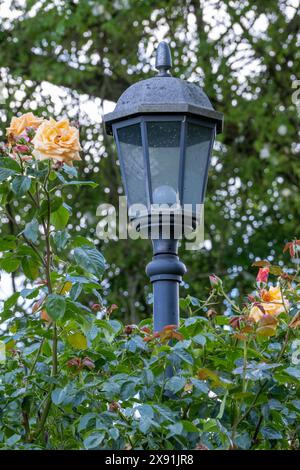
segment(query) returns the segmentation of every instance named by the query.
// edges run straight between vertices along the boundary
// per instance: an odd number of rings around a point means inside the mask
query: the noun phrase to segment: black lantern
[[[122,176],[129,207],[138,204],[146,207],[145,213],[136,212],[130,217],[151,226],[151,209],[158,205],[167,205],[182,209],[187,224],[194,228],[197,220],[197,205],[203,204],[207,181],[210,157],[216,133],[222,130],[223,115],[214,110],[209,100],[201,88],[195,84],[170,76],[171,59],[169,47],[165,42],[160,42],[156,59],[156,67],[159,71],[157,76],[137,83],[128,88],[119,98],[115,110],[104,117],[107,133],[113,134],[116,141]]]
[[[180,224],[192,231],[197,224],[197,209],[204,201],[211,153],[216,133],[222,132],[223,115],[215,111],[203,90],[195,84],[171,76],[169,72],[171,65],[171,55],[167,43],[161,42],[158,47],[156,58],[156,67],[159,72],[155,77],[135,83],[124,92],[119,99],[113,112],[104,116],[107,133],[113,135],[116,142],[122,176],[129,207],[129,216],[138,229],[146,226],[153,241],[154,251],[153,261],[149,263],[146,270],[154,287],[154,329],[158,331],[168,324],[179,324],[179,285],[186,269],[183,263],[177,257],[177,248],[179,236],[174,235],[174,231],[167,237],[161,231],[154,236],[151,230],[154,226],[161,228],[165,223],[162,218],[154,220],[153,215],[159,206],[171,214],[179,208],[181,213]],[[131,213],[130,208],[135,205],[143,205],[144,209]],[[174,217],[167,219],[174,230]]]

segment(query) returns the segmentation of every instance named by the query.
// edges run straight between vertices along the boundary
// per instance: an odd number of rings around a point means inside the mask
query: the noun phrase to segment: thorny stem
[[[290,327],[288,327],[282,347],[277,358],[277,361],[279,361],[282,357],[285,351],[289,341],[290,333]]]
[[[39,357],[44,343],[45,341],[45,336],[41,341],[40,345],[34,360],[28,374],[29,376],[32,375],[33,372]],[[50,328],[51,324],[50,322],[46,329],[46,331]]]
[[[240,309],[229,297],[226,293],[222,287],[222,294],[224,297],[228,302],[231,306],[233,310],[234,310],[238,313],[240,314],[242,313]]]
[[[23,234],[21,234],[26,243],[30,246],[39,258],[43,265],[45,266],[45,263],[42,257],[37,249],[33,243],[22,233]],[[12,215],[7,211],[5,211],[5,213],[9,220],[14,224],[18,231],[20,231],[20,228],[18,224]]]
[[[233,425],[232,432],[232,441],[234,441],[237,429],[240,423],[245,419],[246,419],[249,414],[253,408],[254,408],[259,397],[266,385],[268,381],[266,380],[261,386],[257,393],[256,394],[252,402],[247,409],[241,416],[238,414]]]
[[[51,254],[50,231],[50,226],[51,206],[50,195],[48,189],[48,181],[51,169],[50,162],[49,160],[48,167],[48,171],[43,185],[44,191],[46,195],[47,201],[47,216],[46,221],[43,221],[44,232],[46,244],[46,264],[45,268],[48,290],[48,294],[51,294],[53,291],[52,287],[51,274]],[[56,322],[53,322],[52,349],[52,367],[51,376],[54,377],[57,375],[58,367],[58,358],[57,351],[58,339]],[[55,385],[52,383],[50,386],[49,392],[46,400],[44,408],[35,437],[36,437],[43,431],[52,403],[51,394]]]
[[[245,339],[243,347],[243,392],[246,392],[247,388],[246,371],[247,373],[247,342]]]
[[[209,305],[211,305],[211,300],[215,295],[215,293],[213,289],[206,301],[203,302],[203,305],[202,305],[195,310],[193,312],[194,315],[199,311],[203,309]],[[212,304],[214,304],[213,302]]]

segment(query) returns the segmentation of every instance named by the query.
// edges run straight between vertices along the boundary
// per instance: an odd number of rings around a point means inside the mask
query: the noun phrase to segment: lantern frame
[[[141,115],[129,118],[123,119],[112,124],[112,130],[118,153],[121,171],[122,179],[129,206],[137,203],[131,200],[130,192],[126,175],[126,165],[121,147],[118,130],[135,125],[139,126],[142,148],[143,175],[146,191],[147,213],[151,216],[151,211],[155,213],[155,209],[153,210],[153,203],[152,178],[150,164],[147,123],[150,122],[154,123],[165,122],[176,122],[180,123],[179,147],[178,192],[180,209],[184,211],[184,204],[192,204],[192,202],[184,201],[184,181],[186,166],[187,134],[189,124],[193,124],[199,127],[199,134],[203,128],[211,130],[210,139],[206,157],[202,191],[199,194],[197,204],[202,204],[205,196],[212,150],[216,133],[216,123],[211,119],[182,113],[170,114],[167,113],[161,114],[154,113],[152,114]],[[191,215],[192,219],[192,228],[196,227],[197,213],[193,210]],[[148,214],[143,214],[140,218],[144,217]],[[136,217],[130,217],[132,221]],[[151,225],[151,221],[149,217],[149,225]]]

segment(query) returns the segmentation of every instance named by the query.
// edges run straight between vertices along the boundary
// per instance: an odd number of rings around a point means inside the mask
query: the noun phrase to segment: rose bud
[[[120,405],[116,402],[114,401],[110,403],[109,406],[109,411],[111,412],[115,412],[119,410],[120,409]]]
[[[40,319],[43,321],[50,323],[52,322],[52,320],[48,314],[45,309],[43,309],[40,314]]]
[[[91,308],[92,310],[96,312],[101,310],[102,308],[103,307],[99,304],[93,304]]]
[[[112,304],[107,310],[107,315],[111,315],[114,310],[118,309],[118,306],[116,304]]]
[[[88,357],[85,357],[82,361],[82,365],[86,367],[91,370],[95,368],[95,365],[93,360]]]
[[[241,321],[241,317],[239,316],[235,316],[229,320],[229,325],[234,329],[239,329],[240,327]]]
[[[198,443],[195,448],[195,450],[209,450],[208,447],[201,443]]]
[[[269,267],[264,267],[259,269],[256,279],[257,282],[260,282],[267,283],[270,270]]]
[[[214,274],[213,274],[209,276],[210,283],[212,288],[219,286],[222,282],[220,278]]]
[[[141,331],[147,334],[150,334],[151,333],[151,329],[149,327],[145,326],[141,328]]]
[[[213,309],[209,309],[206,314],[208,318],[215,318],[213,317],[217,316],[217,312]]]
[[[75,368],[80,369],[82,366],[82,362],[80,358],[77,358],[75,357],[73,358],[68,361],[67,362],[67,366],[70,367],[77,367]]]
[[[132,334],[132,332],[138,327],[135,325],[126,325],[124,328],[124,333],[128,335]]]
[[[64,162],[60,161],[54,161],[56,162],[52,164],[52,168],[54,171],[58,170],[63,166]]]
[[[29,147],[26,145],[20,144],[13,146],[13,150],[18,153],[25,154],[29,153],[30,151]]]

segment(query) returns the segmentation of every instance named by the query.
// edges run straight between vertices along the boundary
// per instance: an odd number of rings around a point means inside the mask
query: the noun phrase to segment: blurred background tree
[[[83,187],[69,192],[70,204],[73,208],[72,229],[93,239],[106,257],[109,267],[103,288],[109,302],[118,304],[125,321],[134,322],[151,309],[145,300],[151,288],[144,273],[145,261],[151,259],[151,243],[126,240],[104,242],[97,239],[95,233],[97,223],[96,208],[102,202],[116,203],[122,190],[114,143],[104,133],[101,117],[129,85],[153,74],[154,49],[161,38],[169,41],[173,56],[173,75],[203,85],[215,108],[225,114],[225,128],[214,149],[205,206],[205,246],[201,252],[182,251],[182,256],[189,269],[182,292],[204,298],[208,287],[208,274],[214,272],[224,279],[233,296],[243,296],[249,290],[255,273],[241,274],[257,258],[280,259],[284,242],[299,234],[300,197],[299,192],[300,176],[298,132],[299,103],[296,90],[299,74],[299,0],[167,0],[162,1],[144,0],[1,0],[0,5],[0,50],[1,94],[0,99],[1,141],[12,116],[31,111],[42,116],[67,117],[79,124],[83,149],[81,169],[82,175],[99,183],[97,190]],[[3,235],[13,230],[8,220],[2,216],[0,229]],[[11,202],[20,214],[29,209],[16,200]],[[10,288],[2,281],[2,292]]]

